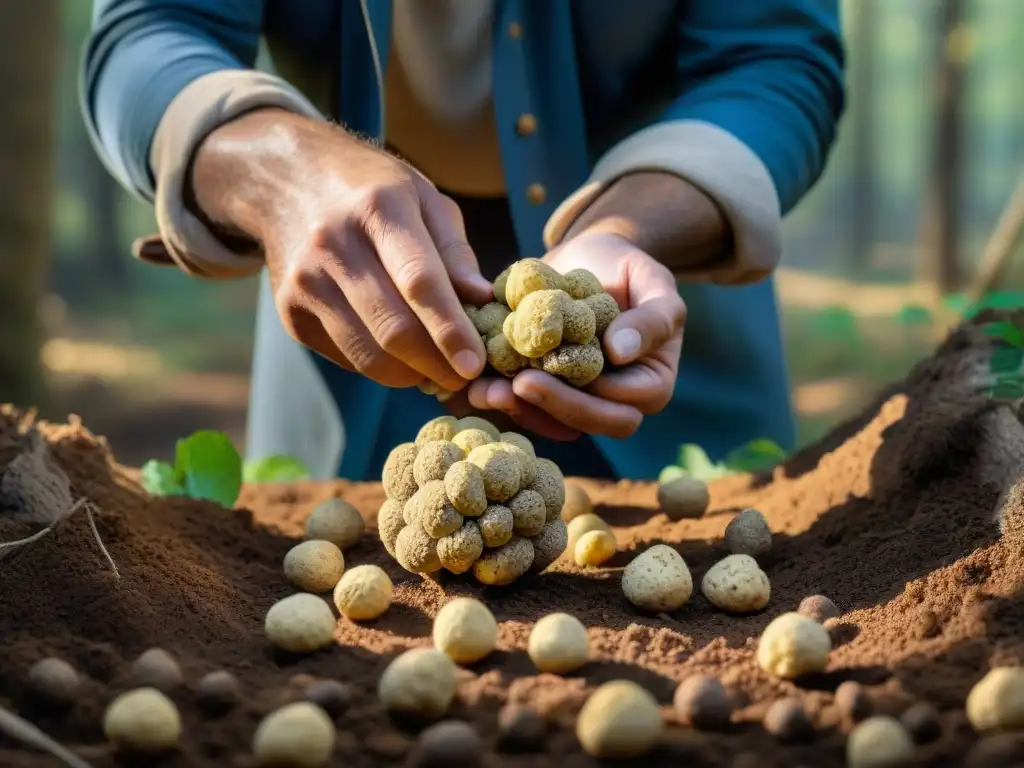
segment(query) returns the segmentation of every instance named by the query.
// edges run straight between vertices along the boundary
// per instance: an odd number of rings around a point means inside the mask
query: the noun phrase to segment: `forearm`
[[[584,232],[600,232],[616,234],[625,238],[674,272],[678,272],[703,267],[721,258],[732,249],[732,233],[726,218],[714,201],[692,184],[676,175],[654,171],[642,171],[624,175],[606,189],[579,217],[566,232],[566,240]]]

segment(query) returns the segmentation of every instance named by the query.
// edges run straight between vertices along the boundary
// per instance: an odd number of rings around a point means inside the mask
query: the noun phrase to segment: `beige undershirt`
[[[386,135],[388,143],[443,190],[473,196],[502,196],[506,190],[492,99],[492,54],[493,0],[394,0],[392,41],[385,80]]]

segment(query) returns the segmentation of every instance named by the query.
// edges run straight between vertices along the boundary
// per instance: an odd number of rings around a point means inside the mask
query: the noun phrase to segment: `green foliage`
[[[993,399],[1014,401],[1024,397],[1024,330],[1014,320],[1004,320],[985,324],[984,333],[1002,342],[993,352],[989,360],[989,371],[991,375],[989,394]]]
[[[248,461],[243,466],[243,482],[248,483],[295,482],[310,479],[310,470],[299,460],[287,455],[273,455],[264,458]]]
[[[830,307],[821,311],[818,317],[819,331],[822,335],[833,339],[850,342],[856,341],[859,337],[857,322],[854,314],[844,307]]]
[[[904,327],[923,327],[930,326],[933,322],[933,314],[929,309],[923,306],[914,304],[908,304],[901,308],[897,315],[897,322]]]
[[[184,496],[211,501],[227,508],[232,507],[236,501],[243,482],[289,482],[307,479],[311,473],[302,463],[293,457],[278,455],[244,463],[239,453],[228,436],[222,432],[210,430],[200,430],[185,438],[179,439],[176,444],[174,464],[158,460],[148,461],[142,468],[142,486],[154,496]]]
[[[785,459],[786,453],[778,444],[767,438],[758,438],[731,452],[720,462],[712,462],[702,447],[695,444],[684,444],[679,451],[678,464],[665,467],[659,475],[659,483],[666,483],[681,477],[691,477],[705,482],[709,482],[732,474],[765,471],[775,466]]]

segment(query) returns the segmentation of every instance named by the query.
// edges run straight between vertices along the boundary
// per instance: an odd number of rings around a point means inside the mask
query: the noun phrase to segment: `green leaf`
[[[1024,349],[1012,347],[1010,348],[1003,348],[994,350],[989,361],[989,368],[990,372],[996,375],[1019,375],[1024,367]]]
[[[185,495],[185,490],[182,479],[177,474],[174,467],[167,462],[155,460],[150,460],[141,468],[141,483],[145,490],[155,496],[166,496]]]
[[[242,483],[242,459],[228,436],[221,432],[201,429],[187,438],[177,440],[174,469],[184,478],[184,484],[187,495],[193,498],[209,500],[228,508],[232,507],[237,499]]]
[[[259,459],[247,461],[243,466],[243,482],[248,483],[294,482],[309,479],[311,473],[307,467],[296,458],[286,455],[273,455]]]
[[[659,484],[666,484],[680,478],[690,476],[686,469],[676,465],[668,465],[660,473],[658,479]]]
[[[909,327],[930,326],[933,321],[933,316],[931,311],[927,308],[923,306],[914,304],[908,304],[901,308],[897,315],[897,321],[902,325]]]
[[[706,482],[729,474],[729,470],[724,465],[711,462],[705,451],[697,444],[685,444],[680,448],[679,464],[692,477]]]
[[[786,456],[785,450],[772,440],[765,438],[758,438],[731,452],[726,457],[724,463],[731,470],[741,472],[757,472],[769,469],[782,462]]]
[[[1001,321],[985,325],[984,332],[988,335],[997,337],[1018,349],[1024,348],[1024,331],[1009,321]]]
[[[823,309],[818,315],[817,326],[819,331],[822,335],[846,341],[855,341],[858,337],[858,328],[856,319],[851,311],[843,307],[837,306]]]

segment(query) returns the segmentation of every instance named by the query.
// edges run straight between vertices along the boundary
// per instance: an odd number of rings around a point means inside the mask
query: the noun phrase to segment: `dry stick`
[[[996,286],[1011,257],[1024,236],[1024,174],[1022,174],[1012,195],[1001,215],[983,250],[976,278],[965,294],[965,312],[971,308]]]
[[[71,768],[93,768],[90,764],[79,758],[28,721],[16,714],[0,706],[0,730],[12,738],[24,744],[48,753]]]

